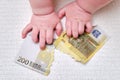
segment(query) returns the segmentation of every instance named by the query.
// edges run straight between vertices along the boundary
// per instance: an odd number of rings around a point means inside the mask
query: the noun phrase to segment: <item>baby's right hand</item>
[[[31,31],[32,32],[31,37],[32,35],[32,39],[35,43],[40,42],[40,47],[41,49],[45,49],[46,42],[47,44],[51,44],[53,41],[54,28],[55,29],[56,29],[57,36],[58,35],[60,35],[62,30],[62,26],[61,25],[60,20],[55,12],[52,13],[47,15],[40,15],[42,16],[35,15],[33,14],[31,21],[24,29],[22,33],[22,38],[25,38],[27,34]]]

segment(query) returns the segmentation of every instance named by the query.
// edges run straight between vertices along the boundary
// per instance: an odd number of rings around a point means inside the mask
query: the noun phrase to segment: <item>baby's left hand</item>
[[[89,13],[84,10],[80,7],[79,6],[76,2],[73,2],[71,3],[63,8],[63,9],[60,10],[58,14],[59,16],[59,18],[61,18],[65,16],[66,16],[66,26],[67,34],[69,37],[74,36],[72,37],[77,38],[78,36],[79,35],[84,33],[84,31],[89,32],[87,33],[91,32],[92,28],[91,20],[92,16],[93,15]]]

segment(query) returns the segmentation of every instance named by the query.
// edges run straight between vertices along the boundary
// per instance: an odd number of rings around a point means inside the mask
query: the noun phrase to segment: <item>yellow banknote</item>
[[[77,39],[71,38],[68,37],[64,31],[59,38],[54,42],[54,44],[56,48],[57,49],[72,56],[74,59],[83,63],[84,63],[88,62],[103,45],[107,39],[107,35],[105,34],[103,30],[102,30],[98,27],[97,26],[95,27],[94,28],[91,33],[87,34],[89,33],[84,33],[84,34],[79,36]]]

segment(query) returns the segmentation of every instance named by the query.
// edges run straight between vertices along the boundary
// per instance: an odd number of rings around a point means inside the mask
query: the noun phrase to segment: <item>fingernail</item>
[[[45,50],[46,47],[44,46],[45,47],[40,47],[41,50]]]
[[[22,35],[23,40],[25,37],[25,35]]]

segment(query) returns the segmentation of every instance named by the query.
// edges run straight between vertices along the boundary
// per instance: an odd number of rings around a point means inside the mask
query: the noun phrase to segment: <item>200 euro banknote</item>
[[[84,33],[84,34],[79,36],[77,39],[71,38],[68,37],[66,33],[67,32],[63,32],[59,38],[54,42],[55,47],[59,50],[70,55],[76,60],[81,62],[84,63],[88,62],[103,45],[107,39],[108,37],[103,30],[102,30],[97,26],[90,32],[92,33],[87,34],[89,33]]]
[[[47,45],[46,49],[44,50],[40,50],[39,45],[34,43],[33,42],[31,38],[30,34],[29,34],[23,43],[20,50],[18,55],[17,56],[15,60],[15,62],[24,66],[31,69],[41,73],[45,75],[48,75],[50,72],[50,66],[51,66],[54,59],[54,46],[52,45]]]

